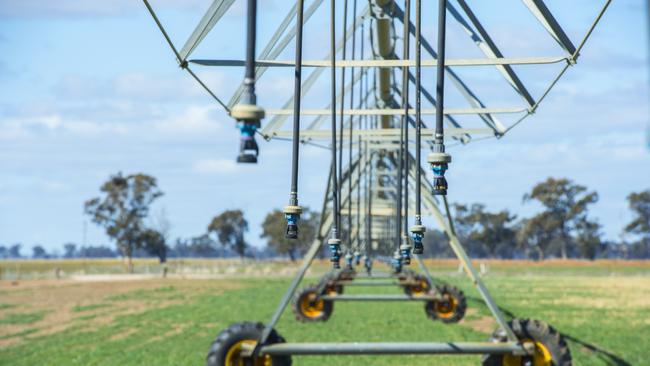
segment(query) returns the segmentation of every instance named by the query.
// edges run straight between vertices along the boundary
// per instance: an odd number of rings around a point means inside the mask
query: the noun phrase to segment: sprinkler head
[[[236,161],[239,163],[257,163],[257,157],[259,154],[259,148],[255,139],[255,133],[260,124],[258,120],[256,123],[246,122],[239,122],[238,127],[240,130],[240,151]]]
[[[404,236],[402,243],[400,246],[399,251],[400,256],[404,265],[410,265],[411,261],[411,250],[412,248],[410,244],[408,236]]]
[[[349,269],[353,269],[353,262],[354,256],[349,252],[348,252],[345,257],[346,261],[346,267]]]
[[[368,275],[372,274],[371,273],[372,267],[372,261],[369,256],[365,255],[363,257],[364,266]]]
[[[297,222],[299,221],[302,210],[301,206],[295,206],[286,206],[283,211],[285,215],[287,222],[287,227],[285,235],[287,239],[298,239],[298,229]]]
[[[413,245],[413,254],[423,254],[423,245],[422,241],[424,236],[425,229],[426,230],[424,226],[420,225],[414,225],[411,229],[412,239],[414,244]]]
[[[392,259],[391,262],[392,265],[395,273],[400,273],[402,270],[402,258],[399,250],[396,250]]]
[[[359,251],[355,251],[354,253],[354,257],[355,265],[358,266],[360,265],[361,259],[361,253]]]
[[[427,160],[431,167],[433,174],[433,182],[432,195],[447,195],[448,184],[445,178],[445,173],[448,169],[448,165],[451,161],[451,155],[444,153],[444,148],[442,148],[443,152],[434,152],[430,153]]]
[[[261,125],[261,119],[263,119],[265,114],[262,108],[254,104],[238,104],[230,110],[230,115],[238,121],[237,126],[240,130],[240,151],[236,161],[239,163],[257,163],[257,158],[259,154],[259,148],[255,138],[255,134],[257,130]]]
[[[328,244],[330,251],[330,261],[332,262],[333,268],[338,269],[340,268],[340,261],[341,251],[340,249],[341,239],[331,238],[328,240]]]

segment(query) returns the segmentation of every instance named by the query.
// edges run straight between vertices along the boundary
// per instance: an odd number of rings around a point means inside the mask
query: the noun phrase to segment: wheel
[[[522,343],[530,342],[534,344],[534,353],[529,356],[517,356],[509,354],[501,355],[484,355],[482,361],[482,365],[487,366],[517,366],[521,365],[542,366],[572,366],[572,359],[569,348],[561,334],[547,323],[538,320],[522,319],[515,319],[508,324],[510,324],[515,334]],[[504,331],[500,329],[493,333],[490,340],[494,342],[505,342],[507,339]]]
[[[464,317],[467,305],[465,296],[463,292],[454,286],[444,284],[436,287],[437,293],[441,296],[442,300],[435,300],[426,302],[425,307],[425,311],[428,317],[434,320],[439,320],[445,323],[455,323],[459,321]]]
[[[324,290],[323,293],[331,296],[339,294],[343,294],[344,290],[343,285],[338,284],[334,284],[336,277],[331,275],[325,275],[319,283],[319,287],[323,286]]]
[[[309,322],[324,321],[328,320],[333,310],[333,302],[321,299],[321,295],[317,291],[318,287],[311,285],[302,289],[294,296],[292,304],[292,309],[297,320],[301,322]]]
[[[220,333],[212,344],[208,353],[206,366],[244,366],[244,361],[242,354],[243,348],[255,347],[264,329],[264,324],[252,322],[245,322],[235,324],[224,330]],[[273,356],[265,355],[253,359],[253,366],[291,366],[291,356]],[[267,344],[284,343],[285,341],[274,329],[268,337]]]
[[[403,287],[405,294],[417,296],[426,294],[431,289],[431,285],[427,278],[423,276],[419,275],[415,275],[412,280],[412,282],[415,282],[415,286],[410,284]]]

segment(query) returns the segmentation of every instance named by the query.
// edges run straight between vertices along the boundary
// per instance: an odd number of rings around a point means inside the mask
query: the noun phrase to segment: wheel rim
[[[539,342],[535,342],[531,340],[525,340],[521,343],[534,343],[535,346],[533,355],[532,356],[533,366],[552,366],[552,356],[547,347],[543,343]],[[506,354],[503,359],[503,366],[519,366],[523,365],[524,357],[522,356],[517,356],[509,354]]]
[[[411,293],[415,295],[421,295],[427,292],[429,288],[428,284],[426,280],[420,280],[418,284],[411,287]]]
[[[225,366],[244,366],[244,359],[242,356],[242,352],[245,345],[247,349],[248,348],[254,348],[257,344],[257,340],[241,340],[230,347],[226,355],[225,360]],[[268,355],[263,355],[265,356],[258,357],[253,360],[254,366],[272,366],[272,358]]]
[[[314,293],[309,293],[302,297],[300,304],[300,308],[302,313],[307,317],[312,318],[316,318],[323,314],[325,303],[325,301],[321,299]]]
[[[449,318],[453,317],[458,304],[458,300],[450,294],[443,294],[443,301],[436,301],[434,305],[435,311],[440,318]]]

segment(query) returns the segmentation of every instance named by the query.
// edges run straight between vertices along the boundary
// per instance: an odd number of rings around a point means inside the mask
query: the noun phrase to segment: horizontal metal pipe
[[[337,281],[336,283],[337,285],[352,286],[389,286],[410,285],[415,284],[410,282],[406,282],[401,283],[396,281]]]
[[[374,342],[353,342],[349,343],[282,343],[263,346],[260,350],[261,355],[281,356],[292,355],[384,355],[391,354],[395,355],[404,354],[525,354],[524,350],[520,344],[514,342],[502,343],[473,342]]]
[[[526,112],[529,109],[518,107],[511,107],[509,108],[445,108],[443,113],[446,115],[455,114],[514,114]],[[358,116],[365,115],[379,115],[377,116],[387,115],[400,116],[405,114],[404,109],[345,109],[342,115],[354,115]],[[327,115],[332,110],[322,109],[303,109],[300,113],[305,116],[310,116]],[[267,109],[265,115],[291,115],[294,113],[292,109]],[[436,109],[432,108],[421,109],[421,115],[432,115],[436,114]],[[410,114],[416,111],[410,108],[408,112]]]
[[[551,64],[563,62],[567,62],[569,58],[565,56],[558,56],[554,57],[538,57],[496,58],[458,59],[445,59],[445,66],[483,66],[506,65],[532,65]],[[382,68],[399,67],[415,67],[415,60],[383,60],[341,60],[336,62],[335,67],[339,68],[362,67],[378,67]],[[193,59],[188,62],[204,66],[238,67],[245,66],[245,60],[213,59]],[[290,60],[256,60],[256,67],[295,67],[295,62]],[[302,62],[302,67],[332,67],[331,61],[327,60],[307,60]],[[422,60],[421,67],[436,67],[439,62],[435,59]]]
[[[434,296],[424,295],[419,296],[399,295],[384,295],[368,294],[350,295],[342,294],[340,295],[328,296],[324,296],[320,297],[324,300],[333,301],[431,301],[436,298]]]
[[[365,140],[380,141],[394,141],[395,138],[399,138],[399,128],[388,128],[384,129],[354,129],[353,134]],[[487,128],[446,128],[444,132],[446,136],[456,136],[465,134],[482,135],[494,135],[494,130]],[[325,130],[306,129],[301,131],[301,138],[326,138],[332,132]],[[435,129],[422,129],[422,137],[427,138],[433,138]],[[273,132],[273,136],[284,137],[290,137],[291,131],[285,130],[282,130]],[[343,135],[345,137],[349,136],[349,131],[344,131]],[[413,133],[409,133],[409,138],[414,138]]]

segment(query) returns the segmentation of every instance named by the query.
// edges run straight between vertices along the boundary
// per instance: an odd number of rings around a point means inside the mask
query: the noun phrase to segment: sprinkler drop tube
[[[402,121],[402,135],[403,145],[401,149],[402,153],[401,159],[404,174],[403,181],[404,186],[403,199],[404,208],[403,223],[403,231],[399,230],[401,242],[399,246],[400,253],[404,265],[410,265],[411,261],[411,251],[412,249],[408,235],[408,206],[409,202],[408,193],[409,167],[409,163],[410,155],[408,142],[409,108],[409,67],[405,66],[402,70],[403,71],[402,94],[402,100],[404,111],[405,112]],[[404,48],[403,53],[403,59],[407,61],[410,57],[410,12],[411,4],[410,0],[405,1],[403,37]],[[398,226],[402,226],[402,222],[398,222]]]
[[[247,5],[247,43],[245,67],[245,77],[244,81],[245,89],[245,102],[252,105],[256,105],[255,84],[255,62],[256,40],[256,24],[257,4],[257,0],[248,0]]]
[[[416,32],[415,36],[416,42],[415,52],[416,62],[416,124],[415,155],[416,165],[415,204],[415,219],[414,225],[411,229],[413,244],[413,254],[423,254],[424,250],[423,245],[423,240],[425,228],[422,224],[421,217],[421,0],[416,0]]]
[[[330,33],[331,75],[331,144],[332,160],[331,164],[333,217],[331,235],[328,244],[331,256],[330,259],[334,268],[340,268],[340,254],[341,256],[340,245],[341,242],[338,236],[340,218],[339,205],[339,195],[337,161],[337,147],[336,124],[336,58],[335,35],[335,0],[331,0],[330,15]]]
[[[451,160],[451,156],[445,152],[443,123],[444,103],[444,87],[445,65],[445,48],[446,16],[446,0],[439,0],[438,17],[438,54],[437,75],[436,96],[437,100],[435,133],[434,138],[433,152],[429,155],[428,159],[434,176],[433,181],[433,189],[432,193],[435,195],[446,195],[448,186],[444,175]]]
[[[297,224],[302,210],[298,203],[298,182],[300,123],[301,83],[302,61],[303,11],[304,13],[304,0],[298,0],[296,27],[296,42],[294,100],[294,113],[292,147],[292,166],[291,185],[289,205],[284,208],[285,216],[287,220],[287,224],[286,237],[290,239],[298,239],[298,228]]]

